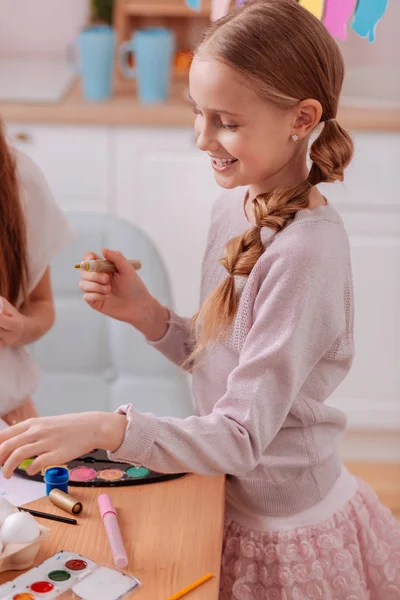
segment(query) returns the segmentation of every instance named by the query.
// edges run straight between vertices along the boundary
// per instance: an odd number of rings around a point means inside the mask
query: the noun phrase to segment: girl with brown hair
[[[325,403],[347,374],[353,359],[353,295],[349,243],[341,218],[316,187],[319,183],[341,181],[353,154],[352,140],[336,119],[343,76],[343,61],[338,47],[322,24],[294,0],[250,0],[211,26],[194,57],[190,74],[190,91],[194,104],[198,148],[208,153],[218,184],[226,190],[215,204],[203,266],[201,308],[193,323],[156,302],[122,254],[105,249],[102,254],[117,265],[116,274],[83,273],[80,284],[86,302],[94,309],[134,326],[169,359],[192,371],[196,415],[186,419],[160,418],[123,405],[114,415],[93,413],[32,420],[0,435],[0,462],[7,477],[23,458],[38,456],[27,471],[34,474],[46,465],[62,463],[95,447],[107,449],[113,458],[167,473],[190,472],[212,475],[227,474],[225,527],[220,590],[220,600],[388,600],[400,597],[400,526],[367,485],[351,476],[341,463],[339,445],[346,423],[345,414]]]
[[[38,384],[38,369],[26,347],[40,338],[50,329],[54,320],[54,309],[50,277],[49,260],[71,238],[71,231],[65,218],[56,206],[46,182],[38,168],[26,155],[9,148],[0,122],[0,406],[0,417],[10,425],[38,415],[31,396]]]

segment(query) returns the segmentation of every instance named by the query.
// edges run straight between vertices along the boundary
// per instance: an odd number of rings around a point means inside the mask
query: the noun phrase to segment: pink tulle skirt
[[[220,600],[400,600],[400,523],[395,520],[390,510],[382,505],[373,491],[362,481],[358,479],[356,491],[349,502],[329,519],[312,526],[293,529],[289,531],[255,531],[238,524],[230,518],[226,517],[221,574]]]

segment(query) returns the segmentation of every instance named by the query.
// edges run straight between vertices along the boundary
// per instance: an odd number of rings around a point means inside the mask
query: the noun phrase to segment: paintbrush
[[[18,510],[21,511],[30,513],[32,516],[45,519],[56,521],[64,523],[76,525],[77,524],[77,520],[48,513],[40,512],[35,510],[22,507],[18,507]]]
[[[75,264],[75,268],[78,269],[89,272],[100,272],[109,273],[116,272],[117,269],[114,263],[110,261],[101,259],[97,259],[93,260],[85,260],[80,263]],[[140,260],[128,260],[129,264],[136,270],[139,270],[142,266]]]

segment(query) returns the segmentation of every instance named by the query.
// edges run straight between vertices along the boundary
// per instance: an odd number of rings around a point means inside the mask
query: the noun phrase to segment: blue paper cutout
[[[358,0],[354,18],[352,25],[352,29],[359,35],[362,37],[368,37],[369,42],[373,42],[375,38],[375,30],[378,23],[384,14],[387,8],[388,0]]]
[[[190,8],[196,11],[200,11],[201,9],[201,0],[185,0],[186,5]]]

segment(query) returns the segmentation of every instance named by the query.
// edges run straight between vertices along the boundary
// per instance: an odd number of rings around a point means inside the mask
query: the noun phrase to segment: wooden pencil
[[[213,573],[209,573],[194,582],[173,595],[168,598],[167,600],[178,600],[204,583],[213,577]]]

